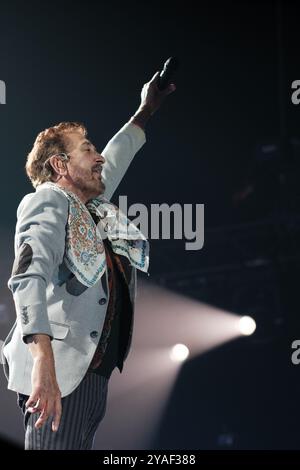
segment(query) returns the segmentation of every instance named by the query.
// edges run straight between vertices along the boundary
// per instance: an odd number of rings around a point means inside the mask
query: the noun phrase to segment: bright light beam
[[[210,350],[249,332],[249,321],[242,320],[242,332],[240,326],[241,316],[236,313],[226,311],[173,292],[167,289],[156,286],[148,282],[140,282],[139,294],[137,300],[133,341],[132,349],[127,360],[122,375],[116,369],[110,378],[108,405],[107,413],[101,425],[101,430],[95,440],[95,449],[144,449],[148,447],[166,408],[179,371],[187,357],[191,359]]]
[[[239,330],[242,335],[248,336],[253,334],[256,329],[256,323],[252,317],[248,316],[244,316],[240,318],[239,323]]]
[[[183,362],[189,355],[189,349],[183,344],[177,344],[171,349],[170,356],[171,360],[175,362]]]

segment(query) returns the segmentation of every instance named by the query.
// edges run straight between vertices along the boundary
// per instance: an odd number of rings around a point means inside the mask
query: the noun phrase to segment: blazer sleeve
[[[20,203],[17,213],[17,221],[15,239],[15,258],[11,276],[7,284],[13,295],[18,322],[21,328],[22,338],[26,342],[25,336],[33,334],[48,334],[52,339],[52,334],[47,313],[46,288],[56,267],[62,263],[65,248],[66,226],[68,215],[68,200],[61,194],[48,188],[44,188],[34,193],[26,195]]]
[[[102,174],[104,183],[106,187],[104,195],[107,199],[110,199],[120,183],[128,168],[134,156],[146,142],[145,132],[137,125],[130,123],[126,123],[108,143],[102,152],[102,154],[106,160],[103,166]]]

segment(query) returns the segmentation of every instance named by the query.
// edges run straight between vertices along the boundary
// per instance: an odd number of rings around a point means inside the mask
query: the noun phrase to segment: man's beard
[[[86,194],[89,199],[96,197],[104,193],[105,189],[105,185],[101,178],[101,176],[99,173],[99,179],[86,179],[81,175],[77,175],[79,176],[73,178],[73,180],[76,186],[82,193]]]

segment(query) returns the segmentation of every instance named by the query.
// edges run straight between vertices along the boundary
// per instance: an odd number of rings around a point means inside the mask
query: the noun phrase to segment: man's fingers
[[[160,73],[158,70],[153,76],[150,81],[150,83],[152,83],[158,80],[158,77]]]
[[[41,409],[38,407],[28,407],[28,411],[33,414],[39,412],[41,412]]]
[[[60,395],[52,404],[48,401],[40,402],[39,409],[32,408],[28,408],[30,412],[35,413],[33,412],[41,411],[40,415],[38,419],[35,424],[35,428],[38,429],[43,426],[50,416],[53,416],[52,427],[52,431],[57,431],[59,426],[62,412],[61,401]]]
[[[170,83],[167,87],[167,88],[163,90],[159,90],[162,94],[166,96],[167,95],[175,91],[176,90],[176,86],[174,83]],[[155,73],[149,83],[150,84],[156,84],[157,86],[159,79],[160,73],[159,71]]]
[[[32,397],[34,398],[29,398],[25,405],[29,412],[31,413],[35,413],[41,411],[43,408],[43,404],[40,399],[41,398],[36,398]]]
[[[169,94],[175,91],[176,89],[176,85],[173,83],[172,83],[168,85],[166,94]]]
[[[39,402],[39,398],[38,393],[35,393],[31,395],[30,396],[27,401],[25,405],[27,407],[25,408],[31,407],[35,407],[35,405]]]
[[[54,410],[54,418],[52,424],[52,431],[56,432],[58,429],[60,422],[62,411],[61,399],[60,397],[55,401]]]
[[[46,403],[36,423],[35,424],[35,428],[37,429],[41,427],[47,420],[49,416],[48,412],[47,403]]]
[[[163,96],[165,97],[170,94],[176,90],[176,87],[174,83],[169,84],[163,91],[162,89],[162,92]]]

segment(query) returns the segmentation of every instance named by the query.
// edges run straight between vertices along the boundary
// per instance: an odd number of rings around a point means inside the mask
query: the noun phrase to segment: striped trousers
[[[62,398],[62,415],[58,431],[53,432],[51,428],[52,419],[50,416],[42,427],[36,430],[34,426],[39,416],[39,413],[32,414],[26,410],[25,406],[28,396],[20,394],[18,396],[18,403],[22,410],[24,416],[25,438],[25,450],[91,450],[93,446],[96,431],[101,421],[105,417],[109,379],[89,371],[77,388],[69,395]]]

